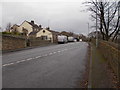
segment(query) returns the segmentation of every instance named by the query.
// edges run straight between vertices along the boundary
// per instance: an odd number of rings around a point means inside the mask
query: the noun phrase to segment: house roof
[[[54,34],[59,34],[59,32],[58,31],[48,30],[49,31]]]
[[[60,34],[67,36],[72,36],[70,32],[62,31]]]
[[[31,22],[25,21],[27,22],[32,26],[35,28],[40,28],[38,25]]]
[[[29,35],[34,35],[38,32],[33,31],[32,33],[31,31]]]
[[[15,24],[10,28],[12,29],[17,26],[18,27],[20,26],[16,24]]]
[[[50,27],[46,27],[46,31],[47,30],[53,34],[57,34],[58,36],[59,32],[58,31],[50,30]]]
[[[19,25],[15,24],[12,26],[18,26],[19,28]]]
[[[34,35],[38,33],[39,31],[43,29],[42,27],[41,29],[40,29],[37,31],[33,31],[28,34],[30,35]]]

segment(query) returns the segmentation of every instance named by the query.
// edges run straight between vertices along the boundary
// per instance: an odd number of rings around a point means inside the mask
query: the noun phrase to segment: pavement
[[[75,42],[73,43],[61,44],[48,46],[44,47],[38,47],[31,49],[24,50],[8,53],[4,53],[2,57],[2,70],[3,88],[79,88],[79,83],[83,78],[83,74],[85,70],[86,66],[85,68],[86,61],[87,63],[86,56],[87,52],[88,44],[84,42]]]
[[[100,52],[95,46],[95,45],[91,43],[91,52],[90,65],[89,80],[88,88],[113,88],[113,85],[111,77],[109,71],[108,73],[107,62]]]

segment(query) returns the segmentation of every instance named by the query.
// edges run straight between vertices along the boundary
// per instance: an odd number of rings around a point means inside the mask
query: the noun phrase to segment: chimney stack
[[[31,23],[34,24],[34,22],[35,21],[31,20]]]
[[[48,27],[45,29],[50,30],[50,28]]]
[[[39,25],[39,28],[43,27],[41,26],[43,25]]]

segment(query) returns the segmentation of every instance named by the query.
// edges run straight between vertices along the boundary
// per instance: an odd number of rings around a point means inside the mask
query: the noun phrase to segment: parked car
[[[68,39],[67,41],[67,36],[62,35],[58,35],[58,43],[67,43]]]
[[[74,39],[74,42],[77,42],[77,39]]]
[[[79,41],[82,41],[82,39],[79,39]]]
[[[74,41],[74,37],[70,36],[69,38],[68,36],[68,42],[73,42]]]

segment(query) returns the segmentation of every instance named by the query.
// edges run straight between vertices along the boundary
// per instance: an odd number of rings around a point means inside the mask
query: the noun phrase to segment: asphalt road
[[[78,88],[79,86],[79,81],[82,80],[83,75],[82,75],[85,69],[86,58],[87,48],[88,44],[84,42],[76,42],[74,43],[62,44],[49,46],[43,47],[39,47],[27,50],[25,50],[9,53],[3,54],[2,65],[2,70],[3,88]]]

